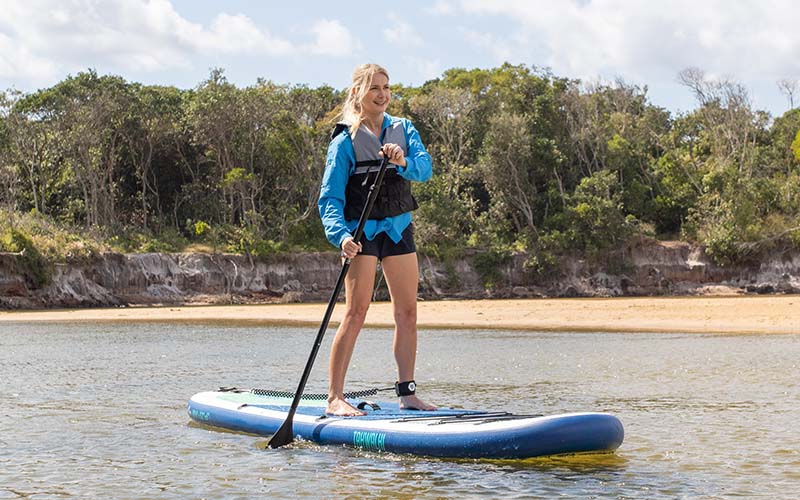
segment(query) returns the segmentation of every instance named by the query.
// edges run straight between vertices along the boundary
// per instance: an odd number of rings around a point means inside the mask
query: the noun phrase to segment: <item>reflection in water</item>
[[[493,463],[507,471],[536,469],[543,471],[565,471],[581,473],[598,472],[611,472],[624,470],[628,459],[615,453],[593,453],[591,454],[577,454],[547,457],[540,457],[521,460],[503,460],[485,461],[489,463]]]
[[[279,450],[265,449],[269,439],[211,428],[191,422],[185,412],[186,401],[193,393],[226,385],[294,390],[308,354],[313,332],[303,328],[273,328],[188,325],[3,325],[0,343],[0,499],[31,496],[93,498],[163,498],[283,497],[324,498],[630,497],[649,498],[759,496],[791,497],[800,480],[800,436],[796,416],[800,395],[795,379],[800,351],[799,335],[765,336],[540,333],[436,330],[421,332],[417,379],[425,398],[443,406],[544,414],[578,411],[608,411],[618,416],[626,427],[626,440],[616,454],[580,455],[511,461],[449,460],[402,456],[300,442]],[[390,330],[363,331],[349,373],[348,390],[390,386],[394,379]],[[307,392],[325,392],[329,335],[308,385]]]

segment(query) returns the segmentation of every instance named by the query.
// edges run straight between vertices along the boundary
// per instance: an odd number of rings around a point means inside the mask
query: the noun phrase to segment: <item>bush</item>
[[[165,230],[157,235],[141,232],[133,231],[121,233],[109,238],[109,242],[114,250],[124,253],[174,253],[183,251],[188,244],[188,240],[176,230]]]
[[[194,223],[194,236],[202,237],[209,232],[211,228],[209,224],[201,220]]]
[[[540,237],[543,241],[539,243],[539,247],[554,254],[572,253],[578,252],[591,259],[603,258],[607,252],[616,249],[636,232],[636,218],[631,215],[626,215],[621,201],[620,188],[616,175],[610,171],[599,171],[581,180],[574,193],[567,198],[568,204],[564,213],[552,218],[551,223],[554,229]]]
[[[289,227],[287,238],[287,246],[304,251],[332,251],[336,249],[327,240],[320,220],[316,217],[312,216]]]
[[[559,231],[556,230],[549,233],[542,235],[537,243],[537,249],[533,251],[523,265],[525,270],[535,279],[552,279],[561,273],[561,264],[559,256],[564,254],[566,248],[565,235]]]
[[[25,214],[15,214],[14,219],[14,228],[27,237],[45,260],[49,262],[89,258],[108,249],[108,245],[91,232],[79,230],[71,226],[57,223],[50,218],[37,212],[33,211]],[[11,220],[4,212],[0,209],[0,220]],[[5,229],[0,224],[0,234],[10,234],[9,229]]]
[[[426,252],[441,258],[456,251],[461,251],[466,243],[465,235],[470,233],[470,225],[469,203],[465,197],[449,194],[447,187],[447,180],[442,174],[434,177],[426,183],[414,187],[420,206],[415,213],[415,239],[418,246]]]
[[[20,270],[27,280],[36,288],[40,288],[50,282],[52,270],[50,265],[36,247],[30,237],[16,229],[8,229],[5,233],[0,236],[0,250],[8,252],[21,252],[20,260],[22,264],[22,269]]]
[[[228,252],[249,255],[258,258],[268,258],[285,250],[285,247],[283,243],[265,239],[251,230],[247,228],[239,226],[224,226],[221,238],[226,242],[224,250]]]
[[[510,252],[494,249],[490,249],[477,253],[473,258],[473,264],[475,269],[482,279],[483,285],[487,288],[492,288],[501,283],[503,279],[501,271],[501,267],[508,264],[511,258]]]

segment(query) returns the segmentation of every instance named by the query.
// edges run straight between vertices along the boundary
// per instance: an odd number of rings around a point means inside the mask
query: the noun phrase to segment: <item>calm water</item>
[[[421,332],[417,380],[426,398],[443,405],[542,413],[601,410],[616,414],[626,426],[626,440],[616,454],[521,461],[460,461],[418,458],[301,443],[281,450],[265,450],[266,438],[210,430],[190,423],[185,411],[186,400],[195,392],[231,385],[292,390],[296,386],[317,329],[181,324],[114,325],[40,324],[0,324],[0,498],[365,498],[492,498],[581,497],[659,498],[795,497],[800,489],[800,394],[797,383],[800,335],[764,336],[731,336],[668,334],[599,334],[434,330]],[[358,344],[347,389],[386,387],[394,381],[390,331],[365,330]],[[330,331],[307,390],[324,393]]]

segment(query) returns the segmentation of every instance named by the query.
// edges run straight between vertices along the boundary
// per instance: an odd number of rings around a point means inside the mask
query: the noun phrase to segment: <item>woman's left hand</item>
[[[403,167],[408,166],[404,155],[403,149],[399,145],[391,143],[386,143],[382,148],[380,154],[389,158],[389,162]]]

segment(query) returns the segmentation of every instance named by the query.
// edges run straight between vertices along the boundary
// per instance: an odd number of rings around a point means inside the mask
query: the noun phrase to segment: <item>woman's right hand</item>
[[[354,258],[362,249],[362,245],[354,241],[353,237],[349,236],[343,240],[341,248],[342,252],[342,256],[348,259]]]

